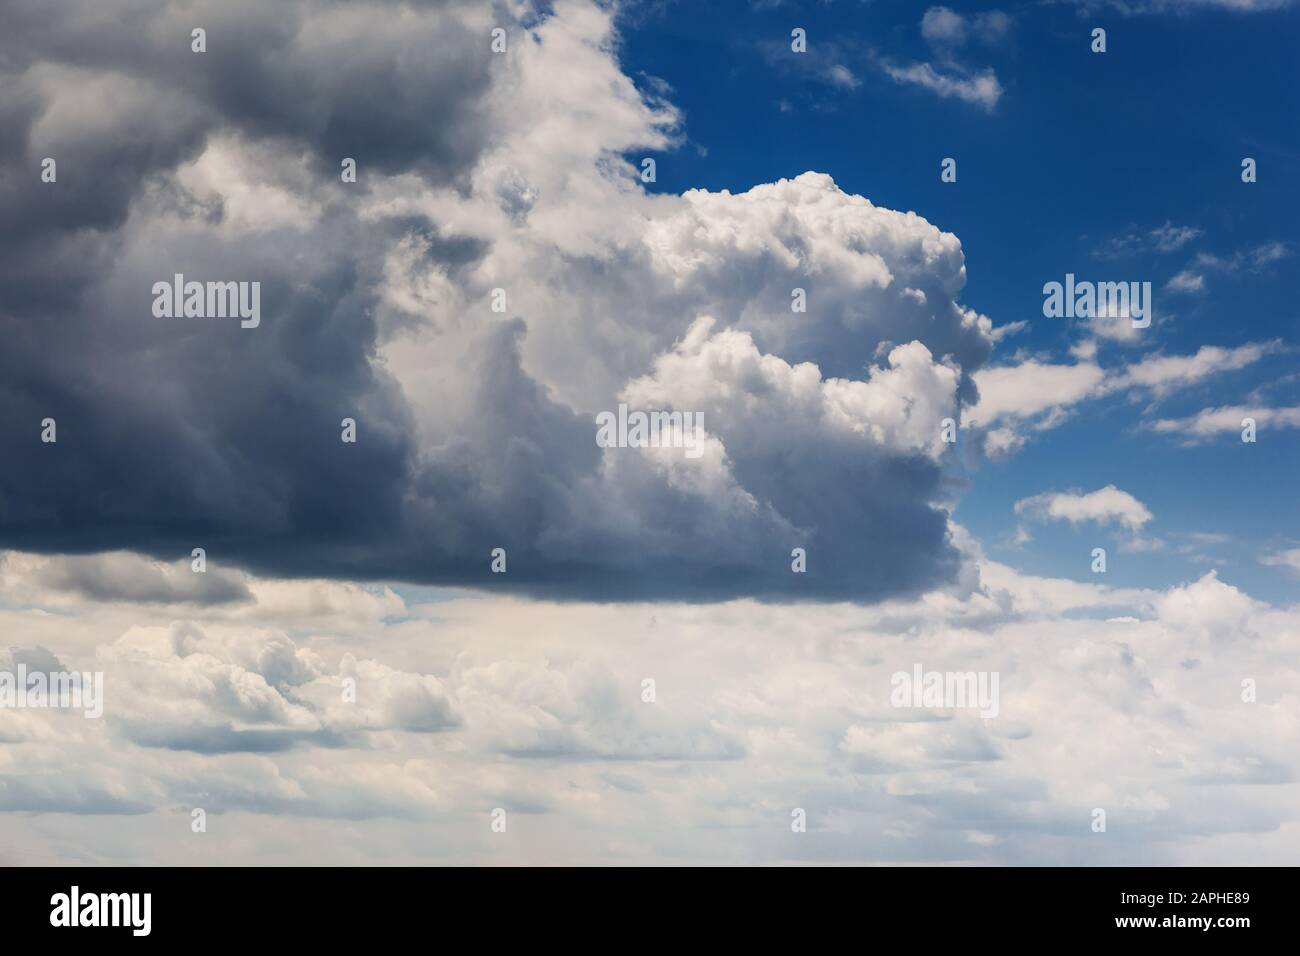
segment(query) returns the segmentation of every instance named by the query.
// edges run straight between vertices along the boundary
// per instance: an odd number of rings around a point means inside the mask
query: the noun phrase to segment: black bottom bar
[[[701,940],[809,943],[833,933],[867,945],[900,935],[917,943],[993,943],[1031,936],[1048,940],[1114,940],[1223,946],[1295,936],[1294,869],[1225,868],[1065,869],[547,869],[108,869],[40,868],[0,872],[6,941],[62,937],[160,943],[374,943],[430,927],[440,934],[466,932],[477,942],[587,940],[593,944],[658,940],[664,945],[698,944]]]

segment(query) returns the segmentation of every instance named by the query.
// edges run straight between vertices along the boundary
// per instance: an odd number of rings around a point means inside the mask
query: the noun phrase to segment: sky
[[[1294,297],[1300,162],[1294,49],[1300,7],[1285,0],[963,3],[624,0],[198,2],[1,0],[8,28],[0,42],[0,218],[9,223],[0,268],[0,672],[103,674],[103,715],[0,704],[0,862],[121,864],[1280,863],[1297,851],[1300,398]],[[1076,280],[1149,284],[1149,326],[1124,312],[1063,318],[1045,308],[1046,285]],[[258,283],[256,315],[160,314],[157,287],[184,281]],[[897,678],[915,670],[997,677],[995,707],[897,703]],[[601,441],[597,421],[620,408],[696,415],[655,448]]]

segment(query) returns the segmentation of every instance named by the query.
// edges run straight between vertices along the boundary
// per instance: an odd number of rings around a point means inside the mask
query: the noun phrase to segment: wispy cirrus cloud
[[[1259,428],[1275,429],[1287,429],[1300,428],[1300,406],[1230,405],[1205,408],[1193,415],[1180,418],[1166,418],[1153,421],[1149,427],[1154,431],[1181,437],[1188,443],[1197,443],[1221,434],[1241,432],[1245,427],[1245,419],[1252,419]]]
[[[1206,274],[1217,273],[1229,275],[1243,272],[1260,273],[1293,254],[1290,244],[1278,241],[1271,241],[1224,256],[1206,252],[1199,253],[1187,266],[1168,281],[1165,288],[1172,292],[1191,293],[1201,293],[1207,291]]]
[[[993,111],[1002,95],[1003,89],[994,71],[990,68],[972,72],[938,69],[930,63],[916,63],[905,65],[886,63],[882,66],[887,75],[897,83],[916,86],[930,91],[943,98],[952,98],[978,106],[988,111]]]
[[[1176,225],[1167,220],[1163,225],[1147,230],[1132,228],[1120,235],[1111,237],[1098,245],[1092,253],[1096,258],[1108,260],[1125,258],[1151,252],[1165,254],[1175,252],[1203,235],[1203,230],[1192,226]]]
[[[1186,14],[1202,10],[1217,9],[1246,14],[1274,11],[1289,7],[1294,0],[1062,0],[1085,9],[1111,9],[1127,15],[1176,14]]]
[[[1122,394],[1160,399],[1223,374],[1246,368],[1282,348],[1279,342],[1265,342],[1233,347],[1203,346],[1190,355],[1153,354],[1108,369],[1100,366],[1094,345],[1080,349],[1075,362],[1054,362],[1032,357],[1013,364],[985,367],[974,376],[980,400],[963,411],[963,425],[995,430],[1011,430],[1011,434],[1000,433],[997,440],[1004,449],[1018,446],[1021,442],[1012,438],[1023,426],[1036,431],[1056,427],[1084,402]]]
[[[1259,558],[1261,564],[1271,566],[1283,567],[1300,576],[1300,548],[1293,548],[1267,554]]]

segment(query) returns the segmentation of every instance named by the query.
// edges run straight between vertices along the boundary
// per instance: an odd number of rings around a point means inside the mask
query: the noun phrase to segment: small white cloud
[[[1258,428],[1300,428],[1300,406],[1274,408],[1262,406],[1224,406],[1203,409],[1195,415],[1182,418],[1158,420],[1151,426],[1154,431],[1173,434],[1181,434],[1190,442],[1202,440],[1217,434],[1242,431],[1244,418],[1252,418]]]
[[[1253,364],[1266,355],[1276,351],[1279,346],[1275,343],[1251,343],[1233,348],[1202,346],[1195,354],[1184,356],[1148,356],[1112,378],[1108,385],[1111,390],[1120,390],[1132,387],[1149,388],[1158,395],[1164,395],[1177,388],[1197,383],[1217,374],[1241,369]]]
[[[1202,230],[1186,226],[1175,226],[1168,220],[1165,224],[1151,231],[1151,237],[1156,251],[1164,253],[1176,251],[1202,234]]]
[[[1064,520],[1075,526],[1083,522],[1094,522],[1100,524],[1119,524],[1132,531],[1137,531],[1153,518],[1148,508],[1132,495],[1111,484],[1087,494],[1075,491],[1047,493],[1020,500],[1015,505],[1015,512],[1019,515],[1040,520]]]
[[[965,16],[945,6],[937,6],[927,9],[921,20],[921,32],[926,41],[936,47],[959,47],[973,37],[978,41],[990,45],[998,42],[1006,36],[1011,26],[1011,19],[1004,11],[996,10]]]
[[[967,28],[965,18],[948,7],[937,6],[927,9],[922,18],[921,31],[924,38],[931,43],[952,44],[956,45],[965,41]]]
[[[990,334],[992,341],[996,343],[1009,336],[1017,334],[1028,327],[1028,322],[1024,320],[1009,323],[993,328]]]
[[[1166,290],[1177,293],[1194,294],[1203,292],[1205,288],[1205,281],[1203,275],[1185,269],[1173,276],[1166,284]]]
[[[1086,327],[1091,334],[1100,338],[1119,343],[1129,345],[1142,341],[1143,330],[1134,326],[1131,316],[1125,315],[1106,315],[1096,314],[1085,321]]]
[[[990,68],[971,74],[945,73],[938,71],[930,63],[917,63],[903,67],[886,64],[884,68],[887,74],[897,82],[917,85],[929,90],[944,98],[954,98],[977,105],[990,112],[997,104],[1003,91],[994,71]]]
[[[1284,567],[1300,575],[1300,547],[1277,552],[1263,556],[1259,560],[1264,565]]]
[[[1052,409],[1077,403],[1098,389],[1105,377],[1103,370],[1093,362],[1087,361],[1074,364],[1051,364],[1031,359],[1015,365],[981,369],[974,376],[980,397],[978,403],[967,411],[965,418],[970,422],[988,425],[999,419],[1032,417]]]
[[[844,65],[836,63],[830,66],[826,73],[827,80],[833,85],[846,89],[854,89],[860,85],[860,80]]]

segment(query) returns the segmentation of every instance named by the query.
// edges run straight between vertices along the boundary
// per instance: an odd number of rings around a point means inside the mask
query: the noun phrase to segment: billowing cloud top
[[[203,546],[212,560],[277,574],[381,578],[523,590],[559,598],[885,598],[949,582],[960,563],[949,529],[940,424],[975,397],[971,377],[991,349],[990,321],[957,302],[966,277],[959,241],[914,214],[884,210],[813,172],[739,193],[647,194],[636,176],[640,150],[671,147],[679,119],[672,107],[638,90],[616,63],[609,11],[575,0],[541,13],[524,4],[297,3],[9,3],[0,51],[1,216],[26,227],[8,232],[0,267],[0,545],[45,551],[129,549],[171,561]],[[238,320],[154,317],[152,287],[179,274],[192,281],[260,282],[260,324],[242,329]],[[598,447],[595,417],[620,405],[700,414],[704,454],[689,458],[676,448]],[[507,549],[508,574],[490,574],[491,549]],[[790,574],[791,549],[807,549],[807,574]],[[343,418],[356,420],[357,442],[339,441]],[[206,53],[191,52],[193,27],[206,29]],[[57,421],[57,443],[40,441],[45,418]],[[490,49],[495,26],[506,29],[506,52]],[[41,181],[43,159],[57,162],[57,180]],[[343,160],[356,160],[356,183],[340,177]]]

